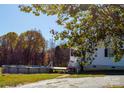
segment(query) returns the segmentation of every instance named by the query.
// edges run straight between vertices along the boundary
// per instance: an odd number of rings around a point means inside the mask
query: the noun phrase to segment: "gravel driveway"
[[[98,77],[93,77],[77,78],[69,78],[55,79],[40,81],[35,83],[19,86],[16,87],[20,88],[97,88],[104,87],[119,86],[124,86],[124,75],[106,75],[108,76]]]

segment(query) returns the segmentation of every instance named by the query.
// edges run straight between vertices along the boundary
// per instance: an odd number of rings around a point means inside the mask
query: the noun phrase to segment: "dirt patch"
[[[71,75],[67,74],[65,75],[59,76],[55,79],[66,78],[70,76]]]

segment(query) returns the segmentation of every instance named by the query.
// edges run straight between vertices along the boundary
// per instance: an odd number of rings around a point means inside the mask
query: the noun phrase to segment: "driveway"
[[[119,86],[124,86],[124,75],[106,75],[108,76],[98,77],[93,77],[77,78],[69,78],[53,79],[41,81],[35,83],[19,86],[16,87],[20,88],[100,88],[104,87]]]

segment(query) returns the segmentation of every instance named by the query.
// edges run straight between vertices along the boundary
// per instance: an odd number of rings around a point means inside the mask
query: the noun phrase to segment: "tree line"
[[[41,64],[43,63],[38,61],[42,61],[44,60],[40,60],[43,58],[45,50],[46,45],[45,40],[41,33],[37,31],[33,30],[32,30],[22,33],[18,36],[18,34],[14,32],[10,32],[0,37],[0,65],[7,64],[7,65],[14,64],[29,65],[34,64],[32,65]]]
[[[10,32],[4,35],[0,36],[0,66],[3,65],[47,65],[52,61],[54,66],[66,66],[69,59],[68,60],[69,55],[65,56],[64,55],[70,52],[67,51],[67,49],[62,50],[59,46],[57,47],[53,46],[54,44],[52,43],[50,44],[51,46],[49,49],[47,49],[48,43],[40,32],[36,30],[30,30],[25,32],[24,32],[19,35],[18,34],[14,32]],[[66,51],[67,53],[65,53]]]

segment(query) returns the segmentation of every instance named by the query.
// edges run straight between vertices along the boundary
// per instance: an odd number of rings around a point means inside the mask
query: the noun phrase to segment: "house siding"
[[[92,64],[85,66],[84,65],[84,70],[124,70],[124,58],[122,58],[119,62],[115,62],[113,61],[113,57],[106,57],[105,54],[105,48],[99,48],[95,55],[96,55],[98,56],[94,58],[96,59],[92,62]]]

